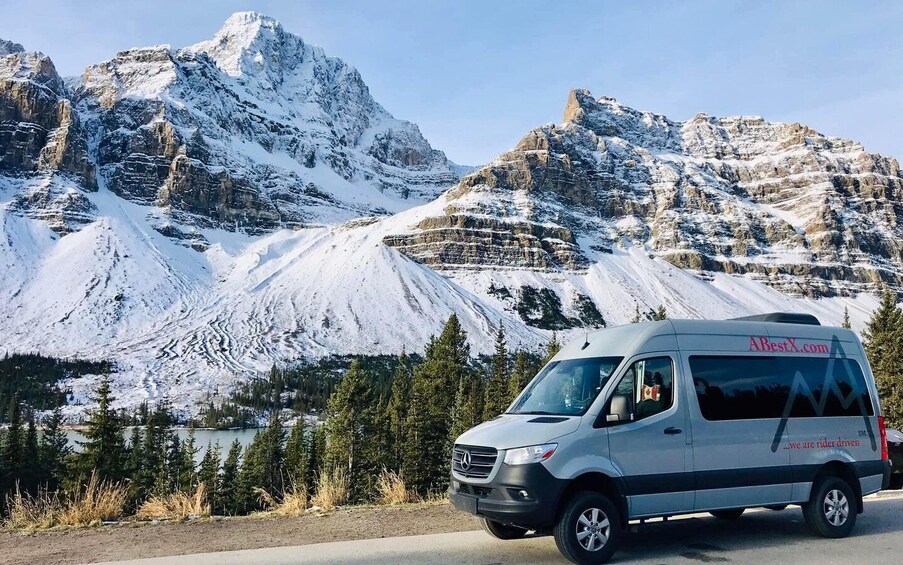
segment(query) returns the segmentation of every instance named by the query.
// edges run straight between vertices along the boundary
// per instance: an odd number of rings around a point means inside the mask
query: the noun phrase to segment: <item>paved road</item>
[[[725,522],[703,515],[647,524],[630,533],[615,558],[616,563],[709,563],[718,562],[767,564],[844,563],[903,563],[903,496],[867,499],[865,513],[860,516],[852,537],[840,541],[813,537],[803,522],[800,508],[792,507],[780,512],[766,510],[749,512],[735,522]],[[536,537],[513,541],[498,541],[478,531],[447,534],[391,538],[194,555],[177,558],[171,557],[127,562],[133,565],[170,565],[329,564],[396,565],[445,563],[483,565],[564,563],[551,537]]]

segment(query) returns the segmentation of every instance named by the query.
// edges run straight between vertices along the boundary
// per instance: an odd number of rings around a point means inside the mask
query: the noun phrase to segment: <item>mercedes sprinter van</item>
[[[863,507],[863,497],[887,487],[890,471],[884,425],[874,379],[860,341],[851,330],[821,326],[813,316],[794,314],[771,314],[724,321],[670,320],[629,325],[592,332],[564,347],[530,382],[505,413],[458,436],[453,449],[449,497],[456,508],[478,515],[486,531],[500,539],[516,539],[530,530],[552,534],[561,553],[575,563],[600,564],[611,558],[629,520],[708,512],[721,519],[738,519],[745,508],[801,505],[806,522],[817,535],[836,538],[848,535]]]

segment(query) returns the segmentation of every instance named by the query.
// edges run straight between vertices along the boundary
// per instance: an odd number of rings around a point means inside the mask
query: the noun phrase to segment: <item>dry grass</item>
[[[349,494],[349,490],[348,477],[344,470],[339,468],[323,471],[318,478],[316,491],[311,500],[312,505],[320,507],[323,510],[330,510],[347,502]]]
[[[153,496],[142,504],[136,514],[136,518],[140,520],[167,519],[182,521],[194,517],[209,517],[211,513],[211,507],[207,499],[205,486],[202,482],[191,495],[179,492],[158,497]]]
[[[10,515],[4,523],[4,527],[18,529],[42,529],[63,526],[80,527],[99,524],[105,521],[117,520],[122,517],[127,498],[128,491],[124,485],[101,480],[93,473],[88,482],[67,498],[61,498],[58,493],[41,492],[36,496],[21,493],[17,487],[15,493],[6,497]]]
[[[296,516],[303,515],[309,507],[309,503],[305,487],[295,486],[284,494],[281,502],[273,504],[269,506],[272,513],[281,516]]]
[[[415,492],[408,488],[404,480],[400,474],[394,471],[383,469],[377,480],[377,486],[378,494],[377,503],[384,505],[396,505],[412,503],[420,500]]]

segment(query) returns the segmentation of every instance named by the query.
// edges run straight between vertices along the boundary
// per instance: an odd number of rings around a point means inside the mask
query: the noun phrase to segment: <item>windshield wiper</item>
[[[512,414],[531,415],[559,415],[559,414],[546,411],[524,411],[522,412],[515,412]]]

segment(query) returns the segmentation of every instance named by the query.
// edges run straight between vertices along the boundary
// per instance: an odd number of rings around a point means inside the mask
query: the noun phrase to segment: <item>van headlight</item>
[[[559,445],[551,442],[550,444],[544,444],[506,450],[504,463],[510,465],[518,465],[541,462],[551,457]]]

